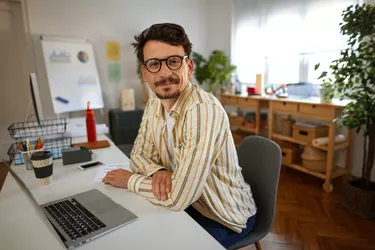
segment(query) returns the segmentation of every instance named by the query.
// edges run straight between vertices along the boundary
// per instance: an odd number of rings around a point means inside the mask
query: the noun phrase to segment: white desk
[[[54,160],[53,180],[49,186],[40,187],[32,171],[26,171],[24,165],[11,167],[25,183],[39,204],[42,204],[60,198],[91,189],[96,188],[138,216],[138,220],[90,242],[78,248],[83,250],[90,249],[129,249],[133,250],[142,249],[190,249],[204,250],[215,249],[224,249],[220,244],[184,212],[176,212],[154,206],[143,198],[127,190],[117,188],[94,181],[99,168],[83,171],[78,170],[76,165],[62,166],[62,160]],[[0,249],[14,249],[21,250],[46,249],[50,250],[65,249],[56,237],[54,233],[43,221],[32,203],[18,185],[12,175],[9,172],[0,195]],[[111,147],[103,149],[94,150],[93,161],[99,160],[107,164],[115,164],[126,163],[130,160],[110,141]],[[75,143],[84,140],[81,138],[74,138]],[[105,139],[101,136],[97,139]]]

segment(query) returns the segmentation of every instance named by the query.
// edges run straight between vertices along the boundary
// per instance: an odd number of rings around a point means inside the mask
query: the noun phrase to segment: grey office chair
[[[244,247],[255,243],[257,249],[260,250],[261,248],[259,241],[270,232],[274,220],[277,194],[280,171],[281,165],[282,155],[280,147],[272,141],[266,138],[258,136],[247,136],[240,144],[238,150],[239,163],[243,170],[243,175],[245,180],[251,187],[256,205],[257,205],[257,213],[255,225],[246,238],[244,238],[235,244],[229,247],[230,250]]]

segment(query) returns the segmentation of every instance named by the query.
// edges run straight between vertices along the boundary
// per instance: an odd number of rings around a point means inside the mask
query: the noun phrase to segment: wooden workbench
[[[337,144],[333,143],[336,133],[336,125],[333,121],[343,110],[347,102],[334,101],[331,103],[321,103],[319,99],[313,100],[280,98],[264,96],[250,96],[225,94],[220,96],[220,100],[223,106],[227,105],[242,108],[254,108],[256,116],[254,129],[250,128],[240,127],[240,130],[249,132],[257,135],[261,135],[261,108],[268,108],[268,139],[276,139],[302,145],[313,145],[308,143],[297,141],[293,138],[279,134],[275,131],[276,125],[276,114],[285,114],[294,116],[310,118],[323,121],[328,122],[329,130],[328,136],[329,140],[328,145],[318,146],[317,148],[327,152],[327,156],[326,169],[325,173],[320,173],[311,171],[301,165],[295,164],[283,164],[283,165],[325,180],[323,186],[324,190],[328,193],[332,192],[333,188],[331,183],[332,179],[344,175],[349,171],[350,157],[350,147],[352,139],[352,130],[348,130],[347,141]],[[346,156],[345,169],[334,166],[334,156],[336,151],[342,149],[346,149]]]

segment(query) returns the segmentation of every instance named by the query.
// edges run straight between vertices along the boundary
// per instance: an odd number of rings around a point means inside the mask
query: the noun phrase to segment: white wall
[[[93,42],[97,58],[97,63],[102,85],[103,95],[105,103],[105,110],[118,107],[119,90],[123,88],[135,88],[137,105],[141,106],[141,93],[140,82],[136,73],[136,57],[130,44],[135,34],[139,33],[154,23],[163,22],[174,22],[183,26],[193,44],[193,49],[201,53],[207,54],[208,42],[207,28],[208,24],[207,8],[207,1],[197,0],[184,1],[162,0],[155,1],[151,0],[142,1],[136,0],[63,0],[27,0],[27,6],[29,19],[30,31],[33,35],[36,54],[36,60],[40,91],[43,96],[43,110],[46,116],[54,116],[47,80],[45,74],[38,36],[42,34],[84,38],[89,38]],[[115,40],[121,42],[122,81],[118,83],[109,83],[107,76],[107,66],[105,44],[107,40]],[[104,112],[104,119],[107,119],[107,112]]]
[[[234,4],[233,0],[208,0],[208,51],[210,52],[217,49],[222,50],[231,58],[232,31],[233,20],[234,10]]]
[[[23,25],[21,3],[15,2],[0,2],[0,85],[1,89],[0,94],[0,159],[8,159],[7,152],[14,140],[12,140],[7,129],[10,125],[16,122],[23,122],[27,114],[28,106],[31,99],[28,83],[29,61],[27,47]]]

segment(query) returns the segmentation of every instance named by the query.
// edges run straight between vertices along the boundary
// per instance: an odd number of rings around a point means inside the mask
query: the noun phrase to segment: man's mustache
[[[167,82],[170,83],[177,84],[181,81],[176,77],[177,78],[173,77],[169,77],[164,79],[163,79],[154,83],[155,86],[157,87],[165,85]]]

